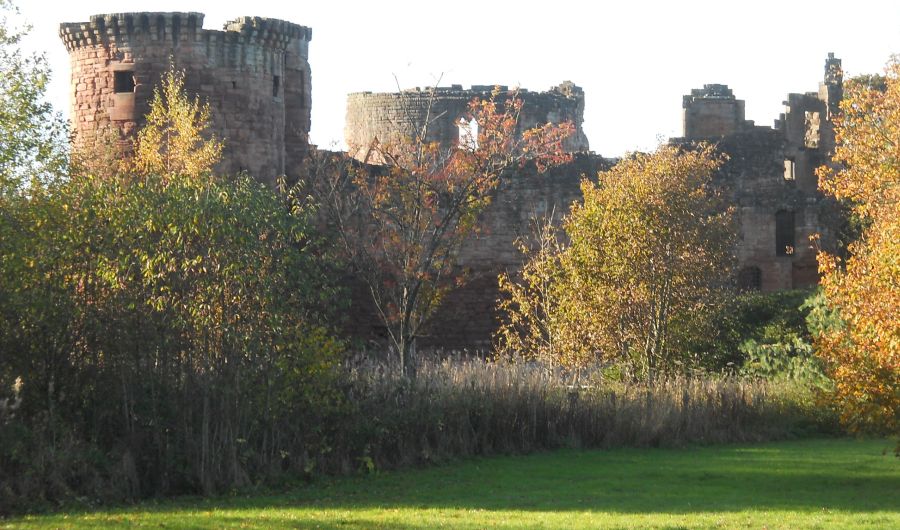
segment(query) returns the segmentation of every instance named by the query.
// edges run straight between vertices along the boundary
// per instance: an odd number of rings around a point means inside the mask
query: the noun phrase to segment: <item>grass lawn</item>
[[[161,528],[432,528],[437,527],[470,528],[854,528],[900,529],[900,460],[893,455],[891,441],[837,439],[675,449],[564,450],[527,456],[483,458],[437,467],[361,477],[326,479],[281,495],[211,499],[186,499],[90,513],[73,513],[0,520],[0,528],[80,528],[138,526]]]

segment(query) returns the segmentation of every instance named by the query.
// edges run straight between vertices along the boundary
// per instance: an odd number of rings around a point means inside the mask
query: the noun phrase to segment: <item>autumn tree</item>
[[[100,176],[76,170],[44,187],[31,187],[10,210],[26,244],[12,245],[0,257],[0,399],[22,399],[13,422],[0,421],[0,473],[4,478],[2,494],[26,500],[46,494],[51,502],[70,491],[102,485],[101,474],[117,484],[116,498],[187,491],[213,492],[249,484],[281,470],[284,454],[314,452],[321,416],[334,400],[330,396],[333,367],[343,345],[328,332],[327,306],[335,291],[321,264],[328,259],[315,242],[310,209],[247,175],[228,176],[214,173],[221,144],[204,133],[205,107],[183,95],[180,74],[169,73],[151,103],[150,122],[139,134],[134,159],[118,174]]]
[[[654,377],[690,361],[682,357],[688,339],[704,332],[707,314],[729,295],[735,235],[732,211],[710,179],[721,162],[708,145],[687,150],[672,146],[662,146],[653,154],[635,154],[598,176],[598,182],[582,181],[583,202],[575,203],[563,223],[563,237],[552,234],[552,227],[545,226],[531,252],[519,279],[501,275],[500,286],[506,297],[499,306],[506,317],[496,336],[501,353],[529,357],[575,369],[597,361],[624,361],[636,377]]]
[[[815,343],[818,354],[823,358],[836,385],[835,396],[840,406],[844,423],[853,429],[897,433],[900,429],[900,276],[900,63],[896,57],[888,65],[885,78],[866,77],[846,83],[840,114],[835,120],[836,147],[832,165],[819,168],[820,186],[823,191],[848,204],[863,228],[861,238],[847,246],[848,257],[845,261],[826,253],[819,253],[819,265],[827,308],[837,317],[832,324],[819,330]]]
[[[346,259],[366,288],[380,319],[386,327],[391,346],[397,352],[401,369],[405,371],[416,340],[449,289],[459,284],[458,253],[463,242],[477,230],[479,217],[505,179],[513,178],[515,170],[527,162],[536,164],[540,171],[568,160],[561,143],[574,130],[571,124],[549,125],[521,131],[519,118],[523,103],[514,93],[503,94],[497,89],[490,98],[472,101],[463,121],[477,124],[477,131],[469,129],[471,137],[450,148],[428,140],[428,118],[408,137],[372,143],[369,159],[384,162],[377,166],[356,163],[306,179],[315,186],[314,193],[336,230]]]
[[[144,174],[178,175],[192,179],[210,175],[221,157],[223,143],[217,138],[209,134],[210,112],[208,104],[201,103],[198,97],[190,98],[184,88],[184,73],[172,65],[163,77],[161,84],[155,88],[149,112],[145,117],[146,123],[138,132],[131,169]]]

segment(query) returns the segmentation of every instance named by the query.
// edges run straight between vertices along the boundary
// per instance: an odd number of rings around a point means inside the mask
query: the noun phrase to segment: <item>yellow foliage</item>
[[[895,59],[888,65],[885,86],[881,89],[857,82],[849,82],[835,127],[837,146],[833,158],[834,166],[819,168],[821,190],[851,204],[853,212],[866,227],[861,238],[848,247],[849,257],[845,262],[834,256],[823,253],[819,256],[822,284],[828,303],[841,317],[841,324],[826,329],[817,339],[817,351],[825,361],[836,384],[835,396],[841,407],[844,422],[853,429],[895,433],[900,431],[900,287],[900,63]]]
[[[149,112],[146,117],[146,125],[139,131],[132,162],[134,170],[141,174],[152,174],[169,177],[179,176],[197,178],[211,175],[214,167],[221,159],[223,144],[216,137],[204,138],[211,118],[208,104],[201,104],[198,98],[190,99],[184,90],[184,74],[172,66],[165,75],[160,86],[155,88]]]
[[[691,336],[701,332],[703,316],[728,292],[734,237],[733,214],[711,183],[711,176],[721,162],[708,145],[685,151],[665,145],[652,154],[636,154],[599,175],[598,183],[582,182],[583,202],[574,204],[564,223],[567,245],[560,243],[546,226],[540,233],[538,248],[525,265],[520,284],[503,275],[500,280],[501,289],[507,296],[499,308],[507,316],[497,335],[501,352],[522,355],[569,367],[581,367],[593,361],[618,359],[628,362],[637,376],[650,376],[675,367],[680,347]]]

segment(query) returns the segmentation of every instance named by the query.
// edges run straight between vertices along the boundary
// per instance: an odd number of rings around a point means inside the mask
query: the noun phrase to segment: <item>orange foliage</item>
[[[356,165],[341,174],[334,173],[326,178],[326,193],[320,195],[323,205],[338,228],[348,258],[365,284],[403,366],[416,338],[447,292],[461,282],[457,260],[458,252],[464,240],[478,229],[479,218],[503,180],[514,176],[514,170],[532,162],[540,170],[569,161],[571,157],[563,149],[562,142],[575,128],[569,123],[559,125],[549,124],[521,132],[519,118],[523,102],[515,93],[503,94],[497,88],[490,99],[471,102],[464,122],[477,124],[477,135],[450,147],[427,140],[427,122],[410,137],[391,142],[375,142],[369,149],[369,159],[384,162],[380,167]]]
[[[825,361],[836,384],[835,397],[841,408],[843,421],[853,430],[897,433],[900,429],[900,285],[900,63],[895,59],[887,66],[886,87],[874,88],[862,82],[848,82],[845,98],[841,105],[842,114],[835,123],[837,145],[833,160],[835,166],[819,168],[820,186],[823,191],[851,203],[853,212],[866,227],[861,238],[849,246],[849,257],[845,262],[834,256],[821,252],[819,260],[823,289],[829,305],[840,317],[840,323],[829,327],[817,337],[817,351]]]

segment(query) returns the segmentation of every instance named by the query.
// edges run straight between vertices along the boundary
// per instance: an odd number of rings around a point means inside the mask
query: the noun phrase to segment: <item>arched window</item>
[[[737,281],[739,289],[743,291],[757,291],[761,289],[762,281],[760,268],[755,266],[749,266],[743,268],[739,271]]]
[[[458,140],[458,146],[462,148],[474,150],[478,148],[478,124],[474,118],[467,120],[463,117],[458,122],[458,131],[459,135]]]
[[[775,213],[775,228],[776,256],[788,256],[794,254],[795,244],[795,214],[791,211],[781,210]]]

